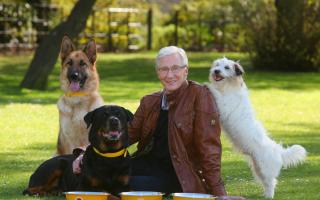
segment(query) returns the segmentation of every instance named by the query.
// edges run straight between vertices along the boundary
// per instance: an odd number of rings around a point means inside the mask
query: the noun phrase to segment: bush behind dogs
[[[277,1],[263,2],[261,1],[247,3],[250,4],[258,4],[260,2],[260,6],[256,6],[256,10],[247,17],[246,27],[248,31],[248,45],[254,67],[260,69],[288,71],[316,71],[320,70],[320,22],[317,18],[317,13],[320,13],[320,1],[281,0],[283,1]],[[244,5],[243,9],[250,5]]]

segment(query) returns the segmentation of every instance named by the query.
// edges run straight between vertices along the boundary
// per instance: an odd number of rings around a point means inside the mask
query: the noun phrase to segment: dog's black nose
[[[117,126],[119,122],[118,118],[115,117],[111,117],[110,120],[110,125],[113,126]]]
[[[70,77],[71,79],[76,81],[76,79],[77,81],[79,77],[79,73],[77,72],[73,73],[72,73]]]
[[[217,69],[215,70],[214,71],[215,74],[220,74],[221,71]]]

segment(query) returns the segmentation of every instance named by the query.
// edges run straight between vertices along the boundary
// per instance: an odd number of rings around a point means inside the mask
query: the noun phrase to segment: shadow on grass
[[[307,150],[308,154],[313,156],[316,155],[320,155],[319,143],[320,139],[319,131],[320,129],[320,125],[311,123],[304,123],[300,122],[302,123],[282,123],[282,127],[289,126],[293,126],[294,128],[289,129],[293,131],[285,131],[282,129],[269,131],[271,132],[271,137],[276,136],[274,140],[278,143],[282,143],[283,146],[286,147],[296,144],[300,144],[301,145]],[[301,130],[295,130],[295,127],[298,128],[299,129],[303,128],[302,132]]]
[[[34,91],[26,89],[22,89],[18,86],[22,80],[27,69],[27,63],[19,63],[13,64],[0,65],[0,93],[1,95],[0,100],[0,104],[15,103],[28,103],[45,104],[49,104],[56,103],[58,98],[57,94],[59,93],[58,88],[59,90],[59,85],[57,81],[50,85],[47,91]],[[58,76],[55,69],[51,76]]]
[[[320,77],[318,73],[307,73],[277,72],[254,71],[249,71],[245,77],[247,84],[250,89],[256,89],[260,90],[267,89],[273,89],[294,90],[319,90]]]
[[[32,168],[33,169],[37,168],[31,166],[36,166],[53,156],[55,152],[53,149],[55,148],[55,144],[49,143],[37,143],[30,146],[25,147],[20,149],[18,148],[11,152],[0,153],[1,163],[0,169],[3,169],[0,171],[6,171],[6,173],[16,173],[17,171],[21,172],[22,171],[28,171]]]
[[[106,96],[110,99],[114,101],[123,99],[128,100],[134,100],[138,101],[143,95],[149,93],[153,89],[158,90],[160,84],[157,78],[154,67],[154,57],[149,53],[143,53],[139,54],[104,54],[98,59],[97,66],[101,82],[99,91],[103,91],[102,96]],[[59,75],[60,65],[57,63],[49,78],[48,90],[44,91],[36,91],[19,88],[19,84],[23,78],[28,66],[29,57],[27,60],[6,59],[4,63],[0,63],[0,104],[17,103],[55,104],[62,93],[59,84]],[[315,73],[295,73],[273,72],[260,72],[248,70],[245,78],[250,89],[258,89],[260,90],[274,88],[288,90],[313,90],[318,89],[320,80],[319,74]],[[190,64],[189,79],[197,81],[201,83],[208,82],[208,74],[212,60],[223,55],[215,53],[190,53],[189,58]],[[241,59],[243,66],[250,66],[247,55],[243,54],[229,53],[224,54],[236,60]],[[115,90],[119,91],[124,90],[121,95],[117,94],[113,96]],[[137,90],[139,90],[139,96],[135,95]]]
[[[6,186],[5,190],[1,190],[0,192],[0,196],[1,199],[12,200],[14,199],[15,200],[19,199],[26,200],[45,199],[46,200],[63,200],[67,199],[63,196],[52,196],[38,197],[34,197],[24,196],[22,193],[23,190],[26,189],[28,182],[20,182],[16,185],[11,184]],[[3,197],[5,198],[1,198],[1,197]]]
[[[320,124],[308,123],[301,123],[303,122],[299,123],[295,122],[296,123],[282,123],[283,126],[289,126],[298,127],[302,127],[306,129],[311,130],[313,132],[318,132],[320,129]]]
[[[35,199],[30,197],[28,198],[23,196],[22,192],[27,186],[31,175],[41,163],[50,158],[51,158],[54,153],[55,144],[51,143],[34,143],[34,144],[15,149],[14,151],[8,152],[0,152],[1,163],[0,168],[1,172],[5,172],[5,174],[0,181],[0,199],[5,196],[5,199]],[[59,198],[55,197],[49,199],[66,199],[63,197]],[[45,199],[48,199],[47,196]]]

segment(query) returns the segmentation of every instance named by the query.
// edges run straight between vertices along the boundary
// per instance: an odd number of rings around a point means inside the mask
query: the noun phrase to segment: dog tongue
[[[223,79],[224,78],[218,75],[213,75],[213,79],[216,81],[219,81]]]
[[[110,131],[109,134],[111,135],[115,135],[119,134],[119,131]]]
[[[70,87],[71,91],[75,91],[73,92],[80,90],[80,86],[79,82],[77,82],[73,81],[72,83],[71,81]]]

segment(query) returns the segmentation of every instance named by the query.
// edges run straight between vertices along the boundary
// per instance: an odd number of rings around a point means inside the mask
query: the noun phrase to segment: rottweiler
[[[86,114],[84,120],[90,129],[89,134],[89,140],[90,144],[84,152],[79,149],[75,149],[71,155],[63,155],[52,158],[46,161],[39,166],[30,178],[28,188],[23,191],[23,195],[34,195],[38,196],[51,195],[60,195],[64,192],[69,191],[101,191],[108,192],[117,196],[122,192],[130,190],[129,185],[129,179],[131,170],[130,165],[130,156],[127,150],[129,143],[127,123],[133,119],[133,114],[128,110],[122,107],[114,105],[100,107]],[[84,153],[81,165],[81,174],[75,175],[72,170],[72,163],[81,152]]]

